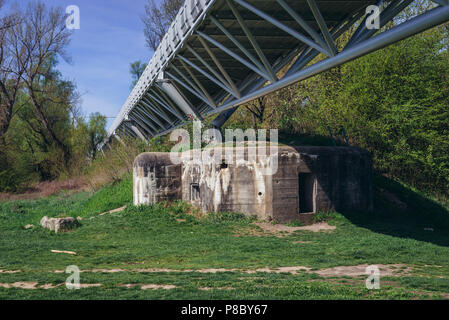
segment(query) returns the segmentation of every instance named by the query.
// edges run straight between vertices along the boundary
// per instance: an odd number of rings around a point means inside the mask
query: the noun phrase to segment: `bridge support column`
[[[119,136],[119,135],[114,132],[113,136],[124,146],[125,146],[124,142],[123,141]],[[111,149],[112,151],[112,148]]]
[[[157,81],[160,87],[186,115],[190,115],[195,116],[198,120],[203,120],[201,115],[196,109],[182,94],[168,79],[162,79]]]

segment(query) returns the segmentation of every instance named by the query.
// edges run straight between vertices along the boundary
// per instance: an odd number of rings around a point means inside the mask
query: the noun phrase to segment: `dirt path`
[[[178,269],[158,268],[119,269],[101,269],[81,270],[81,272],[92,273],[115,273],[126,272],[149,273],[213,273],[234,272],[252,274],[260,272],[261,273],[284,273],[297,274],[301,272],[314,273],[324,277],[343,276],[358,277],[356,276],[366,275],[367,264],[352,266],[340,266],[315,270],[309,267],[303,266],[292,266],[273,268],[268,267],[254,269],[218,268],[192,269],[186,269],[182,270]],[[395,264],[387,265],[377,264],[376,266],[378,267],[382,276],[397,276],[411,273],[411,267],[403,264]],[[64,270],[55,270],[54,273],[64,273]]]

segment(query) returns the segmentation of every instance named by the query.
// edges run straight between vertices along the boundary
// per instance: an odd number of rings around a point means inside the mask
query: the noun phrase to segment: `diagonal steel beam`
[[[166,70],[165,73],[171,77],[172,79],[180,84],[186,89],[197,97],[211,107],[214,108],[215,104],[216,103],[211,103],[204,94],[201,93],[201,89],[197,87],[197,85],[191,82],[191,80],[182,72],[174,65],[172,63],[171,68],[176,71],[175,72],[181,76],[181,78],[188,84],[186,84],[181,80]]]
[[[168,115],[161,109],[156,106],[158,105],[154,105],[153,102],[149,101],[149,99],[145,96],[144,95],[140,101],[141,104],[147,108],[150,109],[169,124],[173,123],[172,122],[172,121]]]
[[[346,45],[346,47],[349,47],[351,44],[359,35],[366,27],[366,23],[368,18],[368,16],[366,13],[366,8],[363,12],[364,17],[360,24],[358,25],[357,29],[353,33],[351,38]],[[385,0],[378,0],[377,5],[379,8],[383,5],[384,1]],[[393,0],[395,1],[397,0]]]
[[[307,68],[287,76],[275,83],[268,85],[249,94],[242,98],[222,105],[212,112],[207,113],[210,114],[217,113],[245,103],[285,87],[292,84],[311,77],[325,71],[337,66],[348,62],[397,42],[406,38],[443,23],[449,20],[449,6],[440,6],[381,33],[350,48],[344,50],[333,57],[328,58],[312,65]]]
[[[331,56],[336,56],[334,55],[338,53],[338,51],[334,42],[324,19],[315,1],[316,0],[307,0],[307,2],[317,22],[329,49]]]
[[[136,125],[132,124],[130,126],[131,130],[135,132],[135,133],[142,141],[147,142],[148,140],[147,136],[146,138],[145,136],[139,129]]]
[[[114,131],[114,132],[113,136],[118,140],[116,141],[119,141],[124,147],[125,145],[123,141],[120,137],[119,134]]]
[[[178,55],[179,60],[180,59],[184,62],[189,65],[207,78],[218,86],[220,87],[231,94],[233,94],[232,90],[226,86],[215,78],[203,70],[195,64],[187,59],[180,55]],[[213,99],[212,102],[213,104]]]
[[[143,117],[145,117],[149,119],[160,127],[160,128],[165,129],[167,128],[159,119],[157,115],[153,113],[150,109],[146,109],[145,106],[138,104],[137,103],[135,110]],[[152,126],[153,130],[158,131],[158,130],[156,127]]]
[[[130,130],[129,129],[124,121],[119,128],[115,131],[117,131],[117,135],[116,136],[120,138],[120,134],[126,137],[127,135],[131,135],[131,137],[135,138],[135,133]],[[123,145],[125,144],[120,140]]]
[[[155,131],[153,132],[157,132],[160,130],[156,127],[155,123],[156,123],[153,118],[146,113],[141,108],[138,104],[129,114],[136,118],[137,117],[138,118],[142,121],[141,125],[143,126],[145,123],[145,128],[148,132],[152,133],[151,129]]]
[[[299,25],[321,46],[325,48],[326,44],[322,38],[306,21],[283,0],[276,0],[290,16],[292,16]]]
[[[129,116],[126,116],[124,121],[124,125],[129,127],[130,130],[134,132],[136,136],[140,138],[142,141],[147,142],[147,137],[141,131],[141,129],[139,129],[140,126],[137,121],[136,121],[132,119],[131,120]],[[143,131],[145,132],[146,131],[142,130]]]
[[[201,115],[197,111],[188,101],[184,96],[181,96],[179,89],[175,87],[173,83],[169,83],[167,81],[160,83],[156,83],[155,86],[154,91],[158,91],[163,98],[174,108],[179,109],[182,113],[187,115],[192,113],[199,118],[201,118]],[[172,90],[176,90],[175,92]]]
[[[211,15],[209,18],[237,47],[240,50],[244,53],[247,57],[259,70],[265,74],[266,74],[267,71],[261,63],[234,37],[215,17]],[[269,75],[267,74],[268,78],[271,79]]]
[[[193,89],[181,80],[171,73],[167,71],[164,71],[165,74],[169,76],[170,79],[175,81],[194,95],[201,100],[211,107],[213,108],[213,107],[206,97],[205,97],[197,91]],[[172,67],[176,72],[176,70],[172,65]]]
[[[227,48],[217,41],[209,36],[197,30],[197,34],[224,52],[229,55],[242,64],[267,80],[270,81],[270,79],[268,75],[264,72],[238,55],[236,54],[231,50]]]
[[[380,28],[384,27],[384,26],[402,11],[414,0],[395,0],[390,3],[380,14]],[[358,34],[354,35],[346,46],[348,48],[370,37],[380,30],[372,29],[367,29],[365,23],[362,28]]]
[[[232,80],[224,69],[223,70],[226,75],[226,76],[230,78],[225,80],[225,79],[206,62],[191,46],[187,45],[186,46],[187,48],[194,56],[196,58],[215,76],[218,80],[230,90],[232,90],[234,96],[239,96],[238,90]],[[205,41],[200,37],[197,38],[201,41]],[[219,69],[222,73],[224,75],[220,68]],[[208,53],[210,56],[209,52]]]
[[[442,6],[445,5],[449,5],[449,0],[431,0],[434,2]]]
[[[136,113],[143,119],[141,120],[149,119],[149,123],[148,123],[154,131],[158,132],[160,129],[165,130],[168,128],[168,125],[163,123],[162,120],[149,109],[144,107],[143,105],[137,104],[135,108],[131,111],[136,111]]]
[[[318,44],[296,31],[280,22],[271,16],[263,12],[252,5],[242,0],[233,0],[250,11],[279,28],[280,29],[294,37],[300,41],[310,46],[327,55],[331,57],[332,53],[327,47],[322,47]]]
[[[228,0],[226,0],[227,5],[230,7],[240,26],[249,40],[251,44],[256,52],[259,58],[262,62],[271,79],[271,82],[276,82],[278,79],[270,63],[261,49],[259,45],[251,32],[238,11],[232,2]]]
[[[145,96],[143,96],[141,100],[137,103],[142,105],[142,111],[149,111],[146,114],[150,119],[159,117],[159,119],[163,120],[167,123],[169,124],[172,122],[170,117],[157,105],[155,104],[151,101]],[[150,110],[151,111],[157,115],[155,117],[153,113],[152,115],[147,115],[147,114]]]
[[[320,53],[316,50],[309,47],[310,48],[305,48],[301,54],[286,73],[285,76],[288,76],[300,70],[304,67],[316,57]],[[357,12],[352,16],[350,16],[347,20],[342,22],[338,25],[333,28],[332,35],[333,39],[336,39],[353,26],[353,24],[361,18],[365,13],[364,9],[358,12]]]
[[[201,121],[203,120],[201,114],[197,108],[193,106],[189,100],[177,86],[175,82],[168,79],[164,79],[157,82],[156,87],[161,94],[166,98],[168,95],[167,101],[173,101],[174,104],[179,107],[183,114],[188,116],[193,115]],[[184,118],[187,119],[187,117]]]
[[[236,97],[240,99],[241,95],[237,87],[232,79],[223,67],[219,60],[217,59],[215,55],[207,44],[202,37],[198,37],[199,40],[201,44],[211,58],[230,86],[233,90]]]
[[[154,100],[159,104],[163,106],[165,109],[169,111],[179,119],[182,121],[184,120],[183,116],[179,110],[178,108],[172,108],[172,105],[170,104],[153,89],[155,88],[150,88],[147,90],[147,94]]]
[[[182,59],[180,61],[183,66],[183,67],[194,81],[196,84],[198,86],[205,96],[213,106],[215,109],[216,107],[215,102],[208,92],[194,74]]]
[[[130,119],[131,119],[137,123],[138,123],[141,128],[145,131],[147,132],[150,137],[154,135],[154,134],[158,132],[158,130],[154,130],[154,132],[148,127],[146,123],[137,113],[133,112],[129,114]]]
[[[164,102],[165,102],[166,105],[171,107],[172,110],[176,112],[178,116],[177,117],[179,120],[179,117],[183,119],[184,119],[183,114],[183,112],[181,108],[173,103],[172,103],[171,99],[164,94],[163,90],[161,90],[159,86],[156,85],[148,90],[149,91],[153,94],[159,99]]]
[[[163,101],[162,101],[153,95],[151,89],[149,89],[146,93],[146,95],[147,99],[151,99],[157,105],[161,106],[182,121],[185,119],[175,110],[174,110],[168,105]],[[172,123],[173,121],[169,122]]]

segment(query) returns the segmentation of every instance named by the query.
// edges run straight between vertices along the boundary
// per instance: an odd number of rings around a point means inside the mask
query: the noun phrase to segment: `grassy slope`
[[[393,193],[407,205],[407,211],[400,211],[376,191],[377,208],[374,213],[339,213],[329,223],[337,226],[336,231],[316,233],[299,231],[284,237],[253,235],[259,231],[251,219],[245,219],[239,214],[221,214],[199,219],[185,213],[190,210],[185,204],[177,203],[167,207],[161,204],[149,207],[132,207],[132,180],[128,177],[118,184],[106,187],[95,194],[79,193],[74,195],[64,194],[36,201],[19,201],[0,203],[0,270],[22,270],[14,274],[0,273],[0,284],[22,281],[36,281],[42,284],[64,282],[68,274],[53,272],[74,264],[83,270],[98,268],[112,269],[119,268],[131,271],[116,273],[81,273],[81,283],[101,283],[103,287],[69,291],[63,287],[48,290],[0,289],[0,299],[35,298],[51,299],[96,298],[158,298],[236,298],[311,299],[332,298],[403,298],[439,296],[449,292],[449,210],[410,189],[381,177],[376,177],[376,186]],[[375,264],[398,264],[413,265],[413,275],[385,278],[381,290],[367,291],[364,286],[366,277],[360,277],[355,280],[342,278],[328,279],[309,273],[292,274],[225,272],[218,273],[178,272],[137,273],[130,270],[138,268],[167,268],[179,270],[187,269],[220,268],[252,269],[260,267],[301,266],[320,268],[344,265]],[[43,215],[83,217],[82,226],[74,232],[55,234],[38,227],[28,230],[23,229],[26,224],[38,225]],[[127,283],[150,284],[170,284],[178,287],[172,290],[146,290],[121,288],[117,285]],[[102,216],[97,214],[128,204],[126,211]],[[77,251],[77,256],[51,253],[51,249]],[[199,290],[200,287],[216,288],[208,291]],[[430,227],[435,231],[424,231]]]

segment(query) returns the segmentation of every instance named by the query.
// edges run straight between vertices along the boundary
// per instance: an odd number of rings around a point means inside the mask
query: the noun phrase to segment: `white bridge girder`
[[[215,123],[219,127],[239,105],[357,58],[445,22],[449,21],[449,0],[434,0],[436,7],[386,31],[368,29],[365,22],[372,14],[366,10],[369,5],[380,5],[381,11],[379,19],[381,28],[411,4],[413,0],[367,0],[351,1],[339,0],[331,1],[309,0],[186,0],[168,31],[108,132],[107,143],[116,132],[146,139],[169,132],[194,116],[199,119],[212,114],[221,113]],[[357,29],[344,49],[339,51],[334,41],[352,26]],[[278,72],[290,63],[290,68],[281,78]],[[314,64],[309,64],[321,53],[325,58]]]

